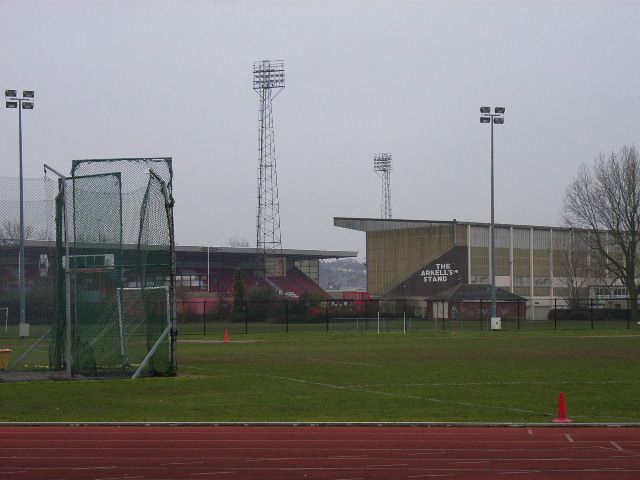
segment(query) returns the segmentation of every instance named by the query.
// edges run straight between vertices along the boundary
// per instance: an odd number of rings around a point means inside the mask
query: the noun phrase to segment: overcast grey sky
[[[392,192],[393,218],[490,221],[490,171],[489,126],[479,124],[479,106],[506,106],[505,125],[495,128],[496,222],[548,225],[559,224],[563,192],[581,163],[629,143],[640,144],[640,2],[311,2],[146,2],[0,1],[0,88],[35,89],[36,109],[23,115],[25,176],[40,176],[44,162],[68,173],[72,159],[171,155],[174,160],[177,240],[179,244],[226,245],[230,237],[243,237],[255,244],[258,97],[251,87],[253,61],[264,59],[283,59],[286,71],[286,89],[273,103],[283,247],[287,248],[357,250],[364,256],[364,235],[332,227],[333,216],[379,217],[380,211],[380,179],[372,172],[373,154],[387,151],[393,155]],[[0,176],[17,176],[17,112],[4,109],[0,116]]]

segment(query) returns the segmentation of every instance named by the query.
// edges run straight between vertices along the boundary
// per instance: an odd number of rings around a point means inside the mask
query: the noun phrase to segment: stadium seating
[[[273,277],[270,279],[283,293],[283,295],[297,298],[305,293],[325,299],[329,297],[327,293],[308,277],[297,268],[292,268],[287,271],[287,277]]]
[[[245,292],[255,287],[264,288],[275,287],[281,291],[282,295],[293,298],[298,298],[305,293],[309,294],[322,298],[328,298],[328,294],[314,282],[297,268],[292,268],[287,271],[287,277],[270,277],[268,281],[261,277],[254,275],[252,272],[242,271],[242,280]],[[226,268],[217,268],[210,271],[210,286],[209,291],[219,293],[226,297],[233,296],[233,285],[234,269]]]

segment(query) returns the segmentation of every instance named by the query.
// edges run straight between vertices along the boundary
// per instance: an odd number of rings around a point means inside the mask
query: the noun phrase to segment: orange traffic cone
[[[225,329],[224,332],[223,343],[229,343],[230,341],[230,337],[227,329]]]
[[[557,417],[552,421],[555,423],[570,423],[573,421],[567,417],[566,410],[566,406],[564,393],[560,391],[558,402],[558,412]]]

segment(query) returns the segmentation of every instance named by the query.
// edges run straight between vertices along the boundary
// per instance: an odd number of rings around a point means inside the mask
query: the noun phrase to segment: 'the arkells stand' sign
[[[421,275],[423,279],[424,283],[430,283],[447,282],[450,277],[457,276],[459,275],[459,270],[454,268],[451,263],[435,263],[435,269],[425,269],[421,271]]]
[[[449,290],[458,285],[466,283],[468,276],[467,269],[468,265],[467,246],[458,245],[454,247],[440,256],[416,268],[410,275],[387,294],[390,298],[413,297],[430,297],[441,292]]]

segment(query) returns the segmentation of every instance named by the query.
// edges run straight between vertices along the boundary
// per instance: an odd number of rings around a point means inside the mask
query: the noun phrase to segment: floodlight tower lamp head
[[[277,89],[283,89],[285,86],[285,81],[284,64],[282,60],[261,60],[263,61],[254,62],[253,72],[254,76],[253,81],[253,86],[254,90]]]
[[[392,168],[392,158],[391,154],[383,153],[374,155],[374,172],[391,172]]]

